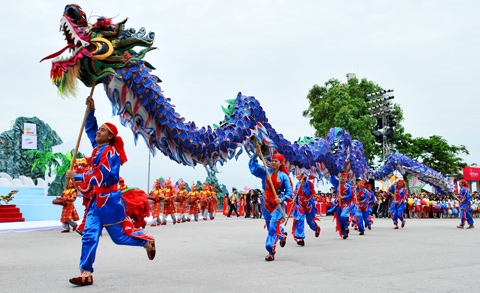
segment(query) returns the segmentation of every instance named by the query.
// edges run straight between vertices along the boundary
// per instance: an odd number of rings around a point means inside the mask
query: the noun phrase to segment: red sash
[[[118,190],[118,185],[113,185],[106,187],[98,186],[94,186],[94,190],[96,197],[96,204],[99,208],[104,206],[109,197],[110,193]]]

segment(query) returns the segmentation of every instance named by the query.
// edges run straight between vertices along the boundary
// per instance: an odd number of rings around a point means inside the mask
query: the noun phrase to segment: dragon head
[[[126,19],[118,23],[113,23],[111,18],[101,17],[91,26],[88,22],[85,13],[78,4],[70,4],[65,7],[63,15],[60,21],[60,30],[63,34],[67,43],[65,47],[57,52],[43,58],[40,62],[53,58],[50,76],[53,82],[58,88],[60,95],[75,94],[77,77],[89,88],[109,75],[116,75],[116,70],[125,66],[129,62],[134,62],[143,58],[147,51],[151,51],[154,38],[154,32],[145,33],[145,29],[141,28],[137,34],[133,28],[125,29]],[[138,53],[131,49],[136,46],[148,47]],[[62,53],[68,50],[67,54]]]

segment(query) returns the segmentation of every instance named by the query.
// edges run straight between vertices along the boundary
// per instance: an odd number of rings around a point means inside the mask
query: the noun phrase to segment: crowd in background
[[[223,208],[223,214],[228,217],[231,217],[232,213],[235,212],[237,217],[241,216],[247,218],[262,218],[262,212],[260,206],[260,202],[262,194],[262,190],[258,189],[246,189],[240,194],[237,189],[233,186],[231,194],[226,193],[224,197]]]

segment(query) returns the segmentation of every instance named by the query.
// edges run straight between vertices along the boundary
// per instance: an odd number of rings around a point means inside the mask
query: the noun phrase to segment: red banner
[[[464,168],[463,169],[463,175],[465,180],[470,181],[480,181],[480,167],[466,167]]]

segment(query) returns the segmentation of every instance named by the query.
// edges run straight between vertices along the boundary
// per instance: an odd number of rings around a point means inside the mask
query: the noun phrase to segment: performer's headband
[[[275,159],[279,161],[283,164],[284,164],[285,159],[283,155],[279,153],[275,153],[272,157],[272,159]]]
[[[104,126],[108,129],[110,133],[112,133],[115,138],[118,134],[118,130],[117,128],[114,124],[107,122],[102,125]]]

